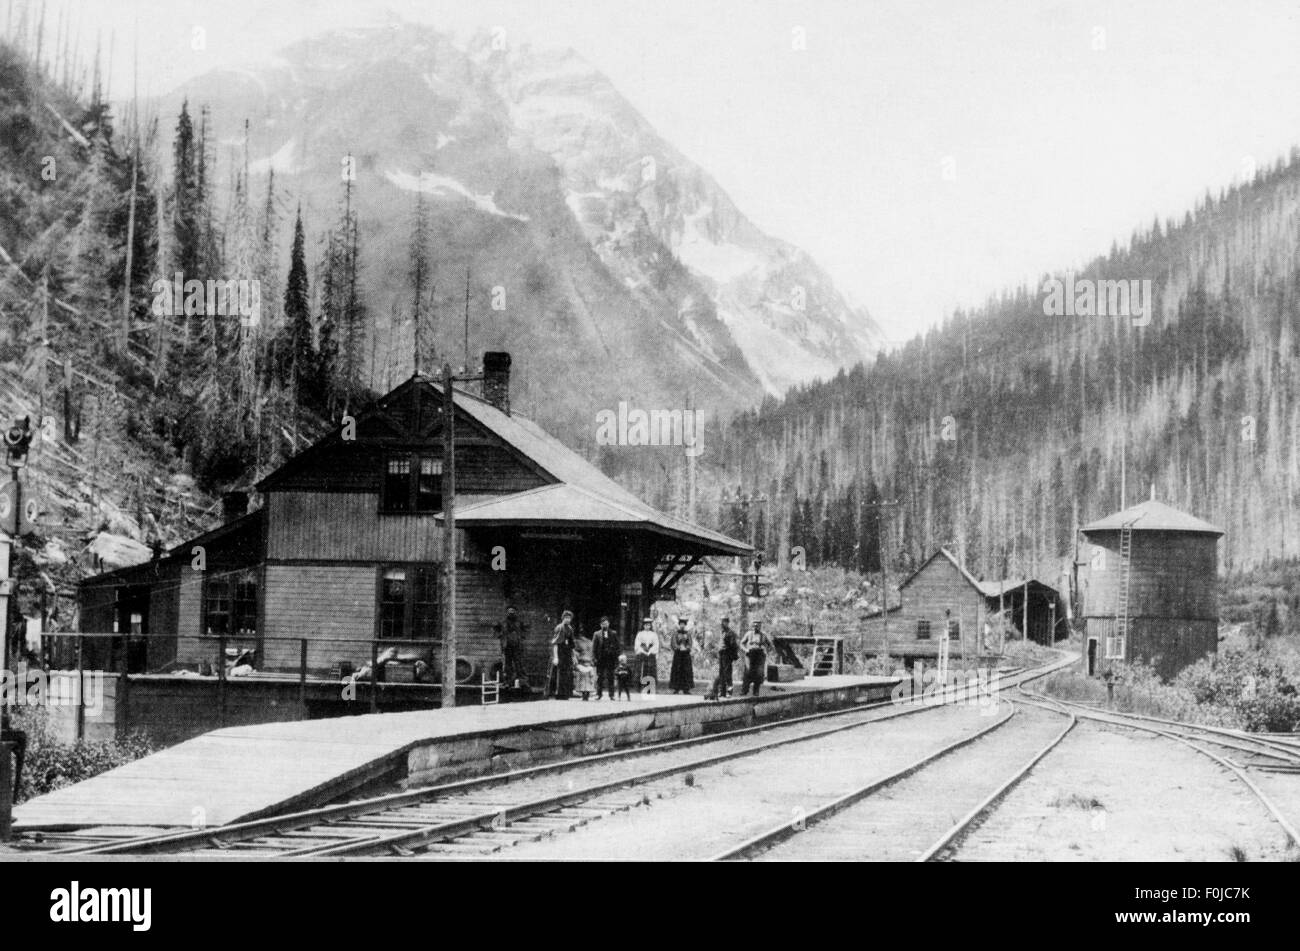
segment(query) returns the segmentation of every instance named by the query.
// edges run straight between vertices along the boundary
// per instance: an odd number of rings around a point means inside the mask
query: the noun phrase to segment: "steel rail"
[[[932,861],[943,851],[971,831],[978,819],[988,812],[1013,788],[1020,783],[1041,760],[1066,738],[1079,722],[1077,716],[1069,711],[1055,710],[1068,718],[1068,722],[1062,731],[1036,753],[1032,758],[1016,771],[993,792],[956,823],[917,859],[918,863]]]
[[[733,861],[770,848],[803,831],[811,825],[828,818],[875,793],[916,773],[941,758],[976,741],[1010,721],[1017,714],[1013,706],[1007,714],[990,725],[917,760],[898,770],[839,797],[800,817],[798,822],[785,821],[737,845],[711,857],[710,861]]]
[[[1257,798],[1281,827],[1291,843],[1300,847],[1300,835],[1294,826],[1259,786],[1250,778],[1242,767],[1224,758],[1201,744],[1178,733],[1124,720],[1150,719],[1142,715],[1107,712],[1103,714],[1095,711],[1087,710],[1075,714],[1079,717],[1134,730],[1152,733],[1183,744],[1212,760],[1235,775]],[[1051,702],[1073,707],[1080,705],[1050,697]],[[1018,702],[1043,705],[1040,701],[1022,700]],[[1178,724],[1185,726],[1196,726],[1191,724]]]
[[[277,834],[312,825],[349,819],[408,806],[423,804],[445,797],[484,788],[492,788],[544,775],[554,775],[563,771],[679,750],[723,740],[740,738],[778,728],[899,706],[894,700],[886,700],[683,739],[643,745],[628,749],[580,757],[437,785],[208,828],[186,830],[117,841],[91,848],[73,848],[57,851],[52,854],[113,854],[164,851],[178,847],[200,848],[257,837],[264,834]],[[919,712],[921,708],[911,706],[891,716],[899,716]],[[874,722],[892,717],[884,716],[863,721]]]
[[[894,699],[688,738],[570,759],[498,774],[222,826],[116,841],[87,848],[62,849],[49,854],[108,854],[163,853],[213,847],[224,849],[235,843],[371,816],[382,822],[382,813],[412,806],[434,803],[447,797],[479,789],[499,787],[530,778],[734,739],[785,727],[899,706]],[[844,731],[940,707],[945,696],[970,692],[969,684],[945,685],[927,699],[887,713],[722,754],[717,754],[521,804],[505,806],[454,821],[436,823],[384,836],[359,835],[336,844],[317,845],[281,852],[276,856],[342,855],[375,849],[400,852],[419,842],[450,838],[465,831],[556,809],[618,789],[654,781],[665,776],[755,754],[787,744],[813,740]],[[994,677],[989,686],[1018,685],[1051,674],[1077,659],[1068,657],[1036,669]]]

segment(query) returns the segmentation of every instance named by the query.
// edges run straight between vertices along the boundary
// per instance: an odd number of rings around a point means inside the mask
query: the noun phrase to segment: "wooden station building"
[[[441,670],[440,570],[442,555],[443,396],[440,383],[417,374],[355,417],[355,431],[336,430],[258,482],[263,504],[253,512],[231,511],[225,524],[146,563],[89,578],[80,589],[80,631],[146,633],[147,650],[132,656],[136,672],[191,668],[203,657],[213,657],[215,638],[251,651],[256,671],[300,671],[304,651],[311,676],[328,676],[344,663],[356,670],[372,658],[375,646],[431,647],[434,670]],[[494,628],[512,605],[527,628],[524,669],[537,684],[548,666],[550,635],[563,609],[574,611],[576,628],[589,634],[607,614],[628,647],[647,609],[704,557],[749,554],[749,545],[658,511],[631,494],[533,422],[509,410],[509,355],[486,354],[482,395],[455,388],[456,516],[456,650],[471,669],[489,671],[501,655]]]
[[[1080,615],[1085,633],[1083,664],[1088,675],[1100,675],[1116,661],[1148,661],[1166,678],[1217,649],[1219,613],[1217,548],[1222,529],[1153,499],[1087,524],[1081,530],[1085,544],[1079,560]]]
[[[890,609],[886,633],[885,617],[877,615],[867,621],[868,652],[896,655],[906,661],[937,657],[940,638],[947,638],[950,657],[975,657],[997,652],[999,643],[990,643],[986,627],[1003,618],[1027,637],[1042,644],[1053,644],[1056,630],[1064,630],[1065,609],[1057,590],[1037,580],[982,581],[975,578],[947,548],[941,548],[899,585],[901,605]]]

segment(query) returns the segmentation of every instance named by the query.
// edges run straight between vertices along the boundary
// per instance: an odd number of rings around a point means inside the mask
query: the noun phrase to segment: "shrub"
[[[1231,710],[1246,730],[1292,732],[1300,726],[1300,692],[1296,689],[1300,678],[1300,665],[1268,650],[1250,651],[1228,649],[1220,654],[1205,658],[1183,671],[1175,682],[1188,691],[1196,703]]]
[[[55,737],[49,725],[46,711],[41,708],[21,708],[13,712],[14,727],[27,733],[28,742],[22,780],[16,800],[20,802],[81,781],[154,752],[155,748],[147,738],[140,734],[133,734],[121,740],[62,742]]]

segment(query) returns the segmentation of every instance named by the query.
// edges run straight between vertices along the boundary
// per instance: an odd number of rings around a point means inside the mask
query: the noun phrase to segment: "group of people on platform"
[[[608,616],[601,616],[598,629],[589,639],[575,631],[573,611],[565,610],[551,637],[546,697],[567,701],[577,694],[583,699],[630,698],[633,684],[639,692],[656,690],[661,639],[648,616],[633,642],[632,664]],[[731,628],[730,617],[721,619],[721,638],[717,648],[718,674],[705,695],[707,700],[732,696],[735,663],[743,659],[741,695],[758,695],[766,674],[768,640],[758,619],[752,622],[751,630],[740,636]],[[668,638],[671,655],[669,687],[675,695],[689,695],[695,690],[694,663],[695,644],[687,616],[679,616],[676,628]],[[526,682],[522,668],[522,654],[526,630],[513,607],[508,608],[505,623],[495,626],[501,644],[503,681],[512,684]]]

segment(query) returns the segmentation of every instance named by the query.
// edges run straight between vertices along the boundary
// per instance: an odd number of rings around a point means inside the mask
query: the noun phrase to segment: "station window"
[[[224,572],[205,576],[203,590],[203,630],[210,635],[241,635],[257,633],[257,573],[255,568],[237,572]]]
[[[929,639],[931,635],[931,622],[927,619],[919,619],[917,622],[916,635],[917,639]]]
[[[961,635],[961,622],[959,618],[949,618],[947,621],[947,636],[949,640],[959,640]]]
[[[383,574],[380,581],[379,634],[382,639],[393,638],[405,638],[406,569],[387,569]]]
[[[411,509],[410,490],[411,459],[408,455],[389,457],[386,461],[385,474],[383,486],[383,510],[389,512],[407,512]]]
[[[436,639],[439,631],[440,611],[438,566],[422,564],[382,568],[379,581],[377,633],[380,640]]]
[[[408,513],[412,512],[429,513],[442,511],[442,460],[436,457],[403,453],[386,457],[384,465],[381,504],[382,511],[389,513]]]
[[[415,507],[416,512],[436,512],[442,510],[442,459],[419,456],[416,480]]]

